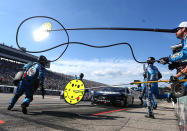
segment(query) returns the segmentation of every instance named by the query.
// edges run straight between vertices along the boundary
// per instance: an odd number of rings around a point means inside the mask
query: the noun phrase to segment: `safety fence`
[[[15,93],[17,89],[17,87],[15,86],[4,85],[0,85],[0,93]],[[59,96],[61,92],[60,90],[55,90],[45,89],[45,95],[55,95]],[[42,94],[41,90],[39,89],[34,93],[38,95]]]
[[[16,89],[17,89],[16,86],[12,86],[4,85],[0,85],[0,93],[15,93]]]

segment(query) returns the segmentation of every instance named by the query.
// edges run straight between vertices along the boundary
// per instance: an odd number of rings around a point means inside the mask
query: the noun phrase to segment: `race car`
[[[132,105],[134,101],[134,97],[130,90],[126,87],[125,88],[119,87],[106,87],[97,91],[94,91],[94,93],[91,99],[91,103],[94,104],[107,104],[116,105],[125,106]]]

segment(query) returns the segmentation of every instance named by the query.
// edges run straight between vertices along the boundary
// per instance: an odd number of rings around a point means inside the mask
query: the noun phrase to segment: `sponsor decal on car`
[[[97,93],[109,94],[121,94],[118,92],[108,92],[104,91],[100,91]]]

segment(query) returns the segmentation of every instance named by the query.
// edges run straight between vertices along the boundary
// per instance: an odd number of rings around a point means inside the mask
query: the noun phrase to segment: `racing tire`
[[[183,83],[177,82],[172,84],[171,85],[173,97],[178,98],[184,96],[185,96],[186,93],[185,88]]]
[[[91,100],[91,105],[96,105],[96,100],[95,102],[94,97],[92,97]]]
[[[128,99],[124,98],[120,101],[120,106],[125,107],[127,106],[127,100]]]

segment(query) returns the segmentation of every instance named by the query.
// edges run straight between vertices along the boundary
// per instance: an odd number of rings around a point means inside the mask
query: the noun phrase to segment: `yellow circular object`
[[[41,25],[43,26],[39,27],[46,31],[53,29],[52,28],[52,24],[49,22],[47,22]]]
[[[66,86],[64,90],[64,98],[67,103],[72,104],[76,104],[81,101],[83,97],[85,92],[85,88],[84,84],[81,80],[77,79],[73,79],[75,80],[71,80]]]

